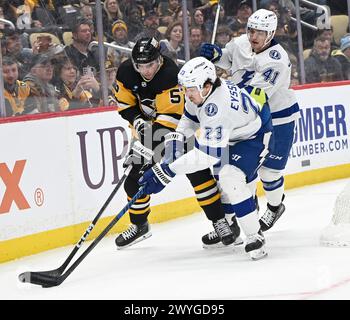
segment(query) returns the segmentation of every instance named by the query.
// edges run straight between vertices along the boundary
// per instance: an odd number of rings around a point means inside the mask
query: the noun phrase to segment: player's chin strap
[[[202,104],[203,104],[212,92],[213,88],[213,84],[212,83],[210,89],[207,94],[203,96],[202,93],[204,89],[204,88],[201,90],[200,90],[199,94],[200,92],[200,96],[203,100]]]

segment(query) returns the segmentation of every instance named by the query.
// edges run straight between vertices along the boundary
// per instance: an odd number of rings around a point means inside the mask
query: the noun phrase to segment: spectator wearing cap
[[[29,97],[31,92],[30,87],[25,83],[19,80],[19,76],[18,65],[17,61],[12,57],[8,56],[4,56],[2,60],[2,66],[4,85],[5,111],[5,116],[7,117],[21,115],[26,107],[26,110],[30,110],[30,101]]]
[[[114,41],[111,44],[120,46],[125,48],[132,49],[134,45],[134,42],[129,41],[128,36],[128,28],[126,24],[123,20],[117,20],[113,23],[112,28],[112,33]],[[109,47],[107,50],[107,56],[111,58],[112,58],[114,64],[118,65],[129,57],[129,55],[131,55],[126,52]]]
[[[335,58],[331,56],[331,43],[329,39],[323,38],[316,38],[314,41],[314,45],[310,55],[305,61],[305,67],[306,83],[313,83],[335,81],[344,80],[343,76],[340,62]]]
[[[104,66],[106,71],[106,75],[108,88],[108,102],[110,106],[116,106],[118,105],[117,101],[115,97],[116,97],[118,91],[118,87],[117,83],[116,78],[118,67],[113,61],[113,60],[109,58],[105,60],[105,62]]]
[[[333,57],[339,61],[342,67],[342,71],[344,79],[345,80],[350,80],[350,33],[345,35],[340,39],[340,49],[333,50],[331,54],[332,56]]]
[[[53,73],[54,68],[51,59],[48,55],[42,54],[38,54],[33,56],[30,66],[30,72],[25,76],[23,80],[26,84],[30,86],[32,96],[35,101],[35,107],[32,108],[32,110],[24,110],[25,113],[32,113],[53,112],[58,111],[58,102],[56,92],[54,87],[51,82],[53,78],[54,72]]]
[[[98,106],[100,102],[100,86],[95,77],[87,75],[79,76],[78,69],[68,57],[64,57],[55,63],[55,88],[57,93],[59,110],[62,111]]]
[[[29,48],[23,48],[23,47],[19,33],[17,30],[7,29],[3,35],[4,41],[3,45],[5,50],[6,55],[12,56],[16,59],[18,63],[19,73],[19,79],[23,79],[24,76],[29,72],[28,65],[32,58],[33,54],[33,50]]]
[[[77,67],[80,73],[84,73],[84,70],[91,69],[96,73],[99,68],[98,59],[97,55],[93,49],[89,50],[89,45],[92,40],[92,35],[93,25],[92,21],[82,18],[81,17],[74,25],[72,29],[72,44],[66,47],[65,48],[66,55],[70,58]]]
[[[177,21],[169,25],[166,31],[165,35],[165,39],[160,41],[160,49],[162,54],[165,55],[174,60],[177,65],[177,59],[185,60],[185,52],[183,42],[183,26],[181,22]]]
[[[247,24],[249,16],[253,13],[252,6],[252,4],[250,0],[243,0],[239,3],[236,15],[234,16],[232,21],[230,24],[230,28],[233,30],[238,29],[243,27],[245,28]]]
[[[159,41],[164,38],[163,36],[158,29],[160,25],[160,22],[159,17],[156,11],[153,10],[149,10],[145,15],[143,24],[144,26],[144,30],[133,40],[137,40],[146,37],[150,38],[154,38]]]

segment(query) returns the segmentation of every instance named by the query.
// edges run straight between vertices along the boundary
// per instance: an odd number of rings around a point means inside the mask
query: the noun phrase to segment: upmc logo
[[[128,142],[128,137],[126,131],[123,127],[117,126],[119,127],[105,128],[96,130],[99,136],[100,144],[100,150],[102,165],[102,171],[100,181],[93,183],[90,177],[89,171],[86,140],[87,131],[77,132],[79,138],[81,157],[82,168],[84,179],[87,185],[92,189],[96,189],[100,188],[103,184],[105,180],[106,170],[106,163],[104,145],[104,140],[106,135],[109,136],[110,143],[111,147],[111,151],[113,174],[113,179],[112,184],[118,183],[119,179],[118,164],[118,160],[122,160],[127,152]],[[117,144],[116,137],[117,133],[121,134],[121,142]]]
[[[9,213],[12,203],[16,204],[19,210],[22,210],[30,208],[30,206],[23,193],[19,185],[24,169],[27,160],[17,160],[12,170],[8,166],[6,163],[0,163],[0,178],[5,186],[4,194],[0,193],[1,204],[0,205],[0,214]]]

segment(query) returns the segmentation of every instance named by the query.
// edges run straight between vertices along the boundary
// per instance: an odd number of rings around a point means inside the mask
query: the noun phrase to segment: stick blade
[[[53,272],[47,271],[49,272],[25,272],[20,274],[19,277],[19,281],[23,282],[24,283],[29,283],[37,285],[41,285],[44,288],[46,288],[60,285],[62,281],[61,282],[60,276]]]

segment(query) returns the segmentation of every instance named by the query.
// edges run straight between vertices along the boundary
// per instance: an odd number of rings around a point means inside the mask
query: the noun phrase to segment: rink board
[[[6,261],[58,247],[75,243],[93,219],[123,174],[122,161],[128,149],[129,131],[128,125],[113,108],[108,107],[100,110],[87,110],[27,117],[0,120],[0,131],[3,138],[0,142],[0,239],[0,262]],[[349,132],[350,128],[350,82],[317,86],[302,86],[297,88],[296,93],[302,110],[295,136],[295,140],[286,171],[286,189],[350,176]],[[152,197],[152,213],[149,220],[153,223],[161,222],[201,211],[195,200],[193,190],[185,177],[176,177],[172,184],[167,187],[166,191]],[[89,237],[94,238],[123,207],[126,203],[126,196],[122,187]],[[110,232],[114,233],[122,231],[129,222],[125,215]],[[261,185],[258,194],[262,194]]]

